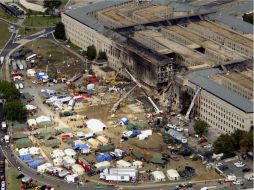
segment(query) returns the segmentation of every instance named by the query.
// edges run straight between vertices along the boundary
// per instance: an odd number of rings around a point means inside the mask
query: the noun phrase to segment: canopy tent
[[[19,139],[15,141],[16,147],[19,148],[25,148],[33,146],[32,145],[32,141],[28,138],[21,138],[23,139]]]
[[[104,136],[100,135],[102,136],[98,136],[97,139],[98,140],[104,145],[108,144],[109,143],[109,139]]]
[[[136,151],[132,151],[132,155],[138,159],[144,159],[144,155],[141,153]]]
[[[155,181],[155,182],[166,181],[166,179],[165,174],[161,171],[154,171],[150,173],[152,174]]]
[[[168,171],[167,169],[167,176],[170,181],[173,181],[180,180],[180,176],[178,172],[177,171],[173,169],[169,169]]]
[[[153,157],[147,160],[150,162],[156,164],[165,164],[165,160],[163,160],[160,158]]]
[[[16,140],[26,138],[29,136],[25,134],[14,134],[12,137],[13,140]]]
[[[105,130],[107,128],[106,125],[99,120],[97,119],[90,119],[86,122],[87,128],[88,128],[93,132],[95,133],[98,132]]]
[[[31,127],[38,125],[37,124],[36,120],[34,119],[28,119],[27,122],[28,126]]]
[[[36,121],[39,126],[51,126],[52,125],[52,121],[51,121],[50,117],[46,116],[39,116],[41,117],[37,117],[36,120]]]
[[[104,146],[100,146],[96,149],[101,152],[106,152],[113,151],[115,149],[114,145],[106,145]]]
[[[58,147],[60,145],[60,141],[57,139],[50,139],[52,140],[48,140],[44,141],[44,145],[47,147]]]

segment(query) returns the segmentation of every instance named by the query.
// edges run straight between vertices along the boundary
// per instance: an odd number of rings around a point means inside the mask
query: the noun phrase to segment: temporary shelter
[[[72,165],[73,166],[76,162],[77,161],[73,158],[66,156],[67,157],[63,157],[63,164],[65,168],[70,169]]]
[[[34,127],[38,124],[37,123],[35,119],[28,119],[27,122],[28,126],[30,127]]]
[[[116,167],[123,168],[127,168],[132,166],[132,164],[124,160],[118,160],[116,163]]]
[[[34,77],[36,73],[37,72],[33,69],[28,69],[27,72],[27,76],[30,77]]]
[[[36,118],[36,121],[38,125],[43,126],[47,126],[52,125],[52,123],[50,117],[46,116],[40,116]]]
[[[141,153],[136,151],[132,151],[132,155],[138,159],[144,159],[144,155]]]
[[[72,172],[75,174],[79,175],[83,175],[85,171],[83,167],[81,165],[77,164],[76,164],[72,166]]]
[[[111,164],[110,163],[109,161],[104,161],[102,162],[97,163],[93,166],[95,166],[97,170],[102,171],[107,168],[109,168]]]
[[[41,80],[48,80],[48,74],[47,76],[46,72],[37,72],[36,75],[37,78]]]
[[[36,169],[41,165],[46,162],[44,160],[42,157],[38,157],[36,158],[35,158],[31,160],[30,160],[26,163],[30,166],[29,167]]]
[[[39,166],[38,165],[37,171],[40,173],[44,173],[48,167],[52,167],[53,165],[50,163],[46,163],[44,164],[43,164]]]
[[[98,136],[97,139],[98,140],[103,144],[101,145],[105,145],[109,143],[109,139],[104,136],[100,135],[102,136]]]
[[[93,138],[91,138],[87,140],[88,144],[90,147],[95,149],[102,144],[97,140]]]
[[[26,134],[16,134],[12,136],[12,139],[15,140],[26,138],[29,136]]]
[[[101,152],[106,152],[113,151],[115,149],[114,145],[113,145],[109,144],[111,145],[99,146],[97,150]]]
[[[153,157],[148,160],[148,161],[155,164],[165,164],[165,160],[160,159],[162,158]]]
[[[32,145],[32,141],[28,138],[21,138],[23,139],[19,139],[15,141],[16,147],[18,148],[22,148],[31,147]]]
[[[68,148],[64,150],[64,151],[67,157],[68,156],[72,158],[75,158],[77,155],[76,151],[71,148]]]
[[[119,122],[120,125],[128,125],[128,118],[124,117],[125,118],[121,118]]]
[[[112,160],[112,156],[110,154],[106,154],[102,153],[96,156],[96,160],[97,162],[110,161]]]
[[[138,161],[135,161],[132,163],[133,167],[137,168],[138,169],[143,167],[143,162],[136,160]]]
[[[73,142],[75,147],[77,145],[85,144],[85,142],[81,140],[75,140]]]
[[[48,140],[44,141],[44,145],[47,147],[58,147],[60,145],[60,141],[57,139],[50,139],[52,140]]]
[[[40,153],[40,148],[36,147],[30,147],[29,149],[29,153],[33,155],[39,155]]]
[[[33,105],[28,104],[25,106],[28,111],[32,111],[37,109],[37,107]]]
[[[21,148],[19,151],[19,155],[21,156],[29,154],[29,149],[27,148]]]
[[[78,175],[76,174],[72,174],[74,175],[69,175],[65,176],[64,180],[68,182],[72,182],[72,183],[76,182]]]
[[[176,172],[178,171],[174,169],[170,169],[168,170],[167,171],[167,176],[170,181],[173,181],[180,180],[180,176],[178,172]]]
[[[55,158],[53,161],[54,166],[59,166],[63,165],[63,159],[61,158]]]
[[[157,182],[166,181],[166,178],[163,172],[161,171],[155,171],[151,172],[151,173],[156,183]]]
[[[105,130],[107,128],[106,125],[99,120],[97,119],[90,119],[86,122],[87,128],[88,128],[93,132],[95,133],[98,132]]]
[[[128,175],[133,178],[136,178],[137,174],[138,173],[136,168],[110,168],[108,173],[111,174],[126,175]]]

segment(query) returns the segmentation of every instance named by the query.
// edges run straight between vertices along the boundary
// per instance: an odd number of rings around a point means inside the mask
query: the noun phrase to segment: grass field
[[[8,25],[4,23],[0,23],[0,32],[1,36],[0,41],[0,49],[1,49],[3,48],[5,44],[8,40],[10,38],[11,34],[8,29]]]
[[[7,190],[16,190],[20,189],[20,181],[17,179],[16,178],[19,174],[17,170],[14,168],[10,166],[9,167],[7,163],[6,165],[6,176]]]
[[[44,29],[43,28],[50,26],[55,26],[55,24],[61,21],[61,18],[59,17],[52,17],[44,16],[46,17],[40,16],[30,16],[25,19],[22,25],[25,27],[20,28],[19,33],[22,37],[30,35],[40,31]]]
[[[11,22],[17,22],[18,18],[6,12],[5,11],[5,10],[0,7],[0,18],[6,19],[7,20]]]
[[[42,16],[41,16],[29,16],[31,17],[27,17],[24,21],[22,25],[24,26],[39,27],[55,26],[55,24],[61,21],[61,18],[59,17]]]

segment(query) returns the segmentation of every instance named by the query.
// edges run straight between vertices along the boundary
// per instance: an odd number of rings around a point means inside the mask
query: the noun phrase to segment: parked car
[[[245,166],[245,164],[243,162],[239,161],[233,164],[238,168],[241,168]]]
[[[251,168],[246,168],[242,169],[242,172],[247,172],[251,171]]]
[[[218,162],[220,163],[218,163],[214,166],[219,167],[223,165],[223,163]]]

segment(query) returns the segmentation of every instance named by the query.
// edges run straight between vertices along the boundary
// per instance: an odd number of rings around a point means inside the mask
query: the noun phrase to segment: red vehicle
[[[202,144],[207,142],[207,139],[205,137],[201,137],[200,139],[199,137],[198,144]]]
[[[19,72],[12,72],[11,75],[13,77],[18,76],[23,77],[23,74]]]
[[[78,161],[78,162],[85,170],[86,171],[92,170],[91,169],[91,164],[84,159],[83,158],[79,158]]]

